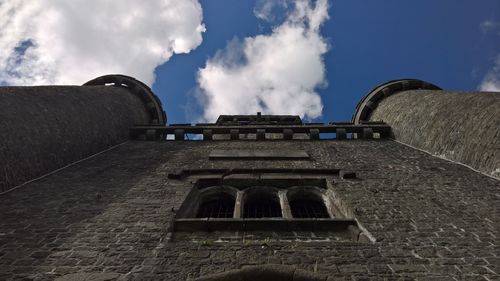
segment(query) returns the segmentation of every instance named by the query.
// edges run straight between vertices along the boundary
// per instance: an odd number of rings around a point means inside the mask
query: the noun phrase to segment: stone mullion
[[[235,201],[235,205],[233,215],[233,219],[240,219],[242,216],[242,200],[244,192],[242,191],[238,191],[236,197]]]
[[[281,190],[278,192],[278,196],[279,196],[282,213],[282,217],[285,219],[291,219],[293,218],[288,200],[287,195],[287,191],[285,190]]]

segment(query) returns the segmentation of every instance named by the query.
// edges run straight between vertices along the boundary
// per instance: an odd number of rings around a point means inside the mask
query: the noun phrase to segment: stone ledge
[[[186,231],[190,232],[195,231],[278,231],[322,231],[345,232],[349,232],[349,227],[353,227],[357,228],[357,224],[355,220],[349,219],[325,219],[321,218],[307,219],[294,219],[272,218],[250,219],[198,218],[182,218],[176,220],[174,226],[174,231]]]

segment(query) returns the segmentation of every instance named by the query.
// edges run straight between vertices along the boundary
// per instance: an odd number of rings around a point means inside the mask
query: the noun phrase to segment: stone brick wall
[[[0,196],[0,280],[76,280],[86,278],[97,280],[180,280],[193,279],[253,265],[276,264],[292,266],[335,280],[500,280],[499,237],[499,181],[453,163],[437,158],[390,140],[330,140],[308,141],[290,141],[191,141],[149,142],[133,141],[4,195]],[[178,209],[191,189],[191,183],[167,178],[168,173],[185,168],[239,168],[278,168],[337,168],[355,171],[359,179],[338,180],[331,187],[346,208],[350,209],[360,225],[375,238],[377,242],[359,243],[346,241],[328,242],[275,242],[271,241],[223,242],[209,241],[198,243],[187,240],[169,240],[168,230]],[[311,160],[209,160],[208,156],[213,149],[303,149],[311,155]]]
[[[143,101],[125,88],[101,86],[42,86],[38,87],[0,87],[0,193],[26,181],[32,179],[125,141],[129,138],[129,128],[135,123],[149,123],[149,115]]]
[[[391,126],[396,140],[406,143],[439,156],[466,164],[478,170],[500,179],[500,93],[468,93],[425,90],[412,90],[410,91],[403,91],[382,99],[368,118],[372,121],[384,121]]]

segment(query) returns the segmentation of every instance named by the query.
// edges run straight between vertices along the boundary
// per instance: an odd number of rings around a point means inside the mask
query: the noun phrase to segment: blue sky
[[[371,89],[377,85],[391,80],[405,78],[417,78],[436,84],[444,89],[469,91],[477,89],[484,77],[494,66],[496,57],[500,51],[499,29],[481,27],[486,22],[498,23],[500,19],[500,0],[466,1],[449,0],[431,1],[427,0],[413,1],[390,0],[384,1],[339,0],[330,2],[329,13],[330,17],[321,28],[321,33],[331,46],[324,57],[328,86],[318,89],[324,104],[323,115],[315,120],[322,121],[336,121],[349,120],[357,102]],[[219,0],[215,1],[200,1],[203,8],[203,20],[207,29],[203,36],[203,43],[190,53],[172,57],[169,62],[156,69],[157,78],[152,88],[161,98],[167,111],[169,123],[193,122],[202,110],[193,96],[196,86],[196,70],[203,67],[207,59],[225,47],[226,43],[235,37],[242,38],[269,32],[273,24],[257,19],[254,14],[254,1]]]
[[[377,85],[394,79],[415,78],[433,83],[447,90],[481,90],[500,91],[500,0],[467,1],[463,0],[415,1],[391,0],[170,0],[147,1],[122,0],[115,6],[113,1],[91,0],[49,0],[27,1],[6,0],[0,4],[0,85],[82,84],[98,76],[115,73],[133,76],[151,86],[162,101],[170,123],[194,123],[214,120],[218,114],[246,114],[258,112],[276,114],[299,114],[309,121],[321,122],[349,120],[357,102]]]

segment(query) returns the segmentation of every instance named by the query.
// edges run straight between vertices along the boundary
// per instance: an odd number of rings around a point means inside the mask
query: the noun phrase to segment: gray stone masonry
[[[210,281],[210,275],[257,265],[286,265],[334,280],[500,280],[500,211],[500,182],[463,166],[440,159],[390,140],[351,140],[283,141],[133,141],[6,194],[0,197],[0,280],[181,280],[203,278]],[[346,241],[331,242],[214,242],[195,243],[188,240],[170,241],[167,234],[175,214],[191,189],[185,182],[167,178],[168,174],[180,169],[213,168],[253,168],[336,168],[357,173],[355,178],[339,179],[332,187],[344,206],[350,209],[361,227],[375,238],[376,242],[359,243]],[[271,150],[276,149],[305,150],[312,158],[303,160],[208,160],[213,149]]]
[[[30,180],[123,142],[129,139],[129,127],[137,123],[149,123],[149,116],[143,101],[125,88],[109,86],[40,86],[38,87],[0,87],[0,192],[6,191],[26,181]]]
[[[451,160],[466,164],[480,171],[500,179],[500,93],[476,92],[453,92],[429,90],[413,90],[400,92],[394,94],[381,100],[368,119],[372,121],[383,121],[391,126],[395,139],[399,141]]]

